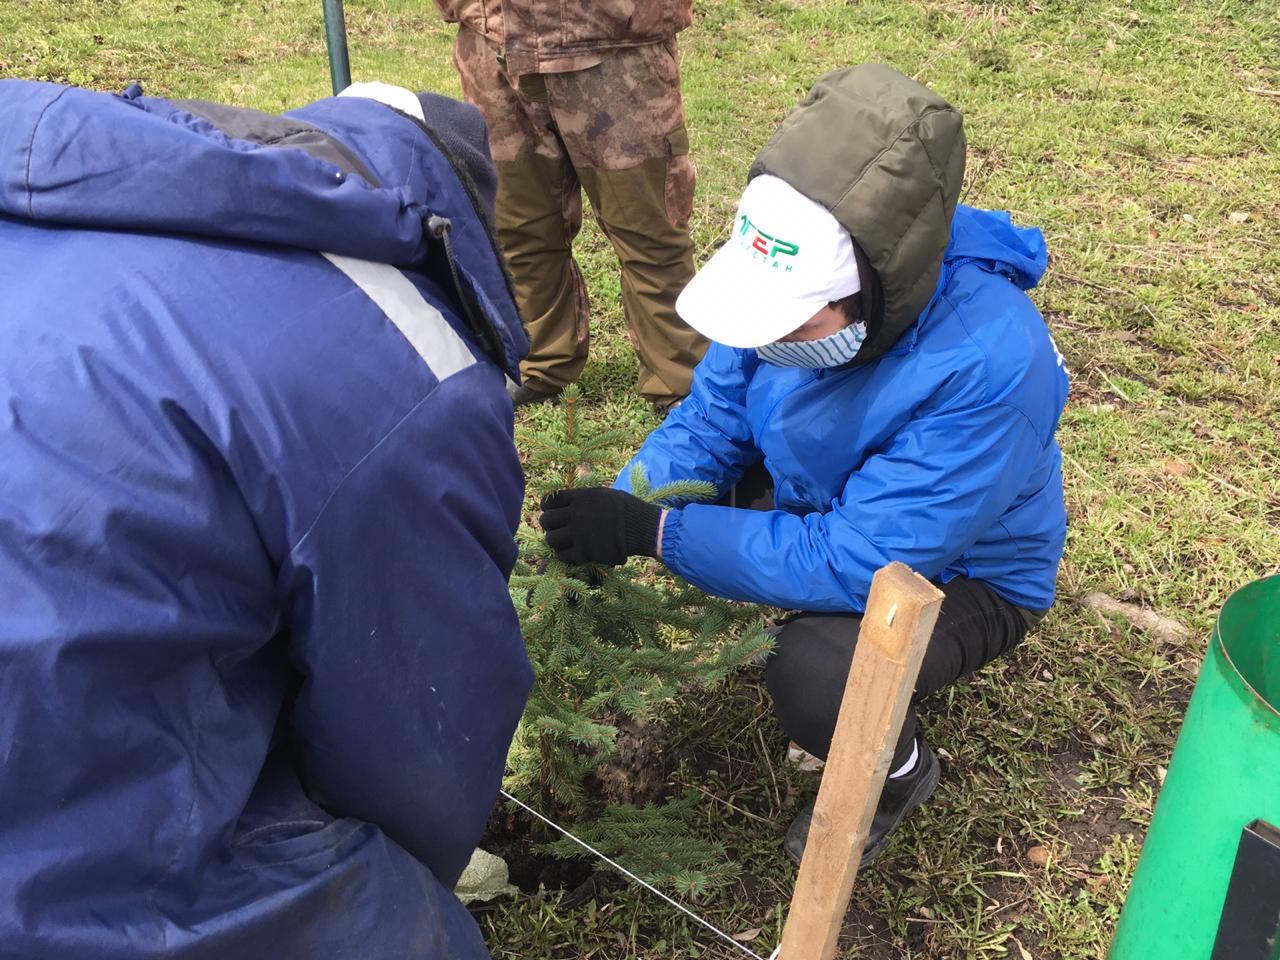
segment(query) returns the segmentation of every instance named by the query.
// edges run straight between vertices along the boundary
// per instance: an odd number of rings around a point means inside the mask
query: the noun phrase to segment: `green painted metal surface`
[[[351,80],[343,0],[323,0],[324,18],[328,56],[333,93],[336,95],[351,84]]]
[[[1280,575],[1251,583],[1231,596],[1221,611],[1181,731],[1110,954],[1110,960],[1207,960],[1212,950],[1241,831],[1256,817],[1280,825]]]

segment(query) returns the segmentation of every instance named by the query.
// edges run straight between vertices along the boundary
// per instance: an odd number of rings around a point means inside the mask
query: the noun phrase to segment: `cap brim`
[[[755,348],[775,341],[796,330],[827,303],[824,297],[797,298],[779,295],[776,283],[770,283],[767,273],[760,271],[744,271],[725,247],[708,260],[682,291],[676,302],[676,311],[687,324],[710,340],[735,348]]]

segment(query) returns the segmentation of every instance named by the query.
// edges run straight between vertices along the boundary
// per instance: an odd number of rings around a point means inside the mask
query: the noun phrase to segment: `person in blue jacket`
[[[659,556],[672,571],[715,595],[802,611],[779,628],[765,676],[781,725],[802,748],[822,758],[828,751],[873,574],[890,561],[902,561],[941,586],[946,598],[917,683],[917,700],[1009,651],[1052,604],[1066,526],[1056,426],[1067,396],[1068,376],[1044,322],[1026,294],[1047,267],[1041,232],[1013,226],[1008,215],[958,205],[966,150],[960,115],[940,97],[885,66],[865,65],[828,74],[789,116],[755,161],[728,240],[683,291],[676,308],[714,343],[695,373],[691,394],[646,441],[611,489],[564,490],[545,499],[541,521],[548,543],[568,562],[619,563],[631,554]],[[940,767],[911,712],[904,726],[863,858],[873,860],[905,815],[932,795]],[[654,485],[685,479],[707,480],[732,502],[659,509],[627,492],[637,464]],[[793,822],[783,847],[798,861],[807,836],[811,810]]]
[[[527,346],[491,230],[494,183],[480,114],[448,99],[383,88],[330,99],[278,116],[208,104],[89,92],[53,84],[0,80],[0,907],[0,958],[117,960],[478,960],[488,956],[477,925],[450,891],[482,834],[532,678],[506,585],[524,487],[505,384]]]

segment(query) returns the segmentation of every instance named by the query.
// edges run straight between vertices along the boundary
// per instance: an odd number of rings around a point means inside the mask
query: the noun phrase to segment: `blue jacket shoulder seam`
[[[991,387],[989,371],[992,361],[988,352],[972,333],[965,315],[947,294],[943,293],[941,297],[955,314],[965,331],[966,338],[981,355],[983,359],[983,398],[985,403],[992,403],[990,397]],[[1034,421],[1026,411],[1007,400],[994,401],[993,405],[1006,407],[1018,413],[1026,422],[1043,447],[1046,443]]]
[[[991,358],[987,351],[973,334],[964,312],[960,309],[947,292],[943,292],[941,296],[958,319],[965,332],[966,338],[976,351],[982,356],[983,362],[982,373],[984,402],[989,402],[991,387],[989,373]]]
[[[41,124],[48,110],[67,93],[70,87],[65,87],[43,107],[32,126],[31,135],[27,145],[27,155],[24,184],[23,185],[27,195],[27,212],[29,218],[35,219],[33,207],[33,192],[31,188],[31,175],[34,151],[34,143]]]
[[[432,387],[351,466],[333,486],[316,512],[315,516],[302,533],[288,549],[286,556],[291,556],[307,539],[324,516],[328,507],[349,479],[408,421],[415,416],[425,403],[429,400],[444,381],[440,381]]]

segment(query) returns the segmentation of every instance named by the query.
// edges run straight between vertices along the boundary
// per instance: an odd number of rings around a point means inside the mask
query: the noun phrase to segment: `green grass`
[[[824,70],[862,60],[884,61],[936,88],[965,111],[970,150],[965,202],[1004,209],[1045,230],[1051,253],[1050,273],[1035,294],[1073,373],[1073,392],[1060,433],[1071,525],[1057,608],[1014,656],[936,698],[926,719],[931,741],[945,752],[943,785],[856,889],[843,956],[909,958],[1099,958],[1104,956],[1213,617],[1231,590],[1280,567],[1280,96],[1280,27],[1271,0],[1093,2],[1053,0],[981,5],[948,0],[698,0],[696,25],[683,36],[685,102],[700,176],[693,229],[703,255],[721,239],[749,161],[785,112]],[[319,0],[0,0],[0,73],[116,88],[138,78],[155,94],[219,99],[276,111],[328,93]],[[779,937],[795,873],[779,854],[781,831],[817,785],[782,762],[786,744],[771,718],[758,674],[745,673],[712,702],[689,704],[675,714],[680,748],[695,759],[676,772],[676,787],[701,787],[706,832],[724,842],[744,868],[738,885],[694,907],[731,933],[761,930],[749,946],[766,956]],[[525,897],[482,915],[496,957],[741,957],[642,892],[610,883],[582,903],[555,892]],[[448,29],[427,0],[348,0],[354,75],[457,94]],[[591,420],[642,437],[657,421],[633,392],[634,360],[623,335],[615,261],[600,233],[588,224],[579,247],[595,307],[593,358],[583,378]],[[1186,623],[1195,640],[1172,644],[1096,616],[1077,601],[1095,589],[1141,603]],[[1050,851],[1044,866],[1026,856],[1035,845]]]

